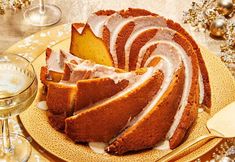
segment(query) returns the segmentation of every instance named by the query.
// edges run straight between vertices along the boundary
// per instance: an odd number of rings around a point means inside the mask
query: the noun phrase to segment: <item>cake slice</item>
[[[58,54],[50,49],[51,48],[47,48],[46,51],[46,66],[42,66],[41,68],[40,77],[41,82],[46,86],[51,82],[58,82],[62,79],[63,73],[63,65],[62,67],[59,63],[55,62],[60,59]]]
[[[75,112],[85,108],[88,106],[93,104],[99,101],[107,98],[112,96],[125,88],[129,84],[129,80],[123,80],[115,84],[114,81],[109,78],[95,78],[97,79],[82,80],[77,82],[77,84],[53,83],[49,84],[47,94],[47,98],[46,100],[48,108],[49,113],[48,114],[48,118],[51,125],[57,130],[63,131],[65,126],[65,119],[70,116]]]
[[[118,93],[106,101],[94,105],[85,110],[80,112],[73,116],[66,118],[66,124],[65,131],[68,136],[73,140],[77,142],[81,142],[100,141],[107,142],[116,135],[123,129],[130,119],[131,119],[140,112],[151,100],[154,95],[159,89],[161,84],[164,77],[161,71],[156,71],[153,75],[150,68],[141,78],[140,80],[132,85],[128,88],[124,89],[122,92]]]
[[[107,47],[100,38],[95,35],[101,35],[103,31],[102,30],[102,24],[106,18],[114,13],[115,12],[110,10],[101,12],[94,13],[91,17],[90,24],[87,23],[81,32],[78,27],[74,25],[72,25],[72,33],[70,49],[70,53],[74,54],[74,55],[84,59],[92,60],[98,64],[101,64],[109,66],[113,66],[113,62],[112,58],[109,53]],[[97,32],[92,32],[92,29]],[[96,20],[94,22],[93,18],[94,19]]]
[[[97,102],[105,99],[110,97],[123,90],[129,85],[129,81],[127,80],[121,80],[120,82],[116,83],[111,79],[109,78],[98,78],[96,79],[82,80],[78,82],[77,83],[77,89],[78,89],[76,98],[75,99],[75,107],[74,111],[76,112],[91,105],[96,103]]]
[[[74,99],[76,97],[77,89],[76,84],[72,84],[58,83],[51,82],[48,86],[46,102],[48,107],[48,111],[54,114],[65,114],[65,116],[69,116],[72,115],[73,111]]]
[[[184,68],[182,67],[176,72],[175,76],[166,92],[162,96],[160,100],[155,104],[152,103],[153,101],[147,105],[143,112],[136,116],[134,120],[130,122],[127,129],[116,137],[114,141],[106,148],[106,151],[111,154],[120,155],[130,151],[136,151],[140,150],[154,147],[157,143],[165,139],[166,135],[170,128],[172,124],[180,102],[182,96],[177,94],[182,94],[183,89],[184,85]]]

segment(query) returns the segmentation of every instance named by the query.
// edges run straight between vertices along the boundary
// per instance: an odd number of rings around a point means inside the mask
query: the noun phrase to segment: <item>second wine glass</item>
[[[45,4],[44,0],[39,0],[39,5],[37,6],[33,6],[29,8],[25,11],[24,16],[25,20],[30,24],[34,26],[48,26],[52,25],[56,23],[61,19],[61,15],[62,13],[60,9],[60,8],[55,5],[51,4]]]

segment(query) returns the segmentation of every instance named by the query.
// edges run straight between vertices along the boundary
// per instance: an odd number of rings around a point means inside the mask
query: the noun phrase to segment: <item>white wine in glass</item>
[[[52,4],[45,4],[44,0],[39,0],[39,5],[37,6],[33,6],[29,8],[25,11],[24,16],[25,20],[30,24],[34,26],[49,26],[54,24],[58,22],[61,18],[61,13],[62,13],[60,9],[56,6]]]
[[[34,68],[30,62],[24,58],[20,56],[11,54],[0,54],[0,118],[2,122],[2,135],[0,136],[1,140],[0,161],[27,161],[30,156],[31,152],[31,146],[29,142],[22,136],[18,134],[14,134],[9,132],[8,118],[17,115],[26,109],[31,105],[35,98],[37,93],[38,86],[37,79]]]

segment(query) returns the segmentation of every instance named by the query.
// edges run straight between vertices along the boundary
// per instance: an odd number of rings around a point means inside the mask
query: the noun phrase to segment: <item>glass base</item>
[[[54,24],[58,22],[61,18],[61,11],[57,6],[50,4],[45,4],[44,9],[45,7],[44,13],[40,13],[40,7],[38,6],[30,8],[25,11],[24,16],[25,20],[30,24],[34,26],[49,26]]]
[[[0,136],[1,149],[0,150],[0,161],[3,162],[17,162],[15,161],[22,162],[26,162],[29,158],[31,154],[31,146],[28,140],[23,137],[23,136],[16,134],[10,134],[11,145],[11,149],[9,150],[3,151],[2,142],[2,136]]]

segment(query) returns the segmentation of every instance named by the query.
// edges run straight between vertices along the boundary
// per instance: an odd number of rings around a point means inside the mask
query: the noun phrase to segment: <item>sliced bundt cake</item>
[[[196,120],[199,105],[209,108],[211,104],[210,95],[210,88],[208,74],[199,48],[196,43],[188,33],[178,24],[148,11],[140,9],[131,9],[116,12],[111,10],[103,11],[99,11],[91,15],[86,24],[72,24],[72,31],[70,51],[73,55],[63,52],[57,54],[48,49],[47,52],[47,66],[41,68],[41,79],[48,89],[47,96],[47,101],[50,113],[49,120],[54,122],[53,126],[59,129],[65,129],[65,133],[76,142],[108,142],[109,144],[106,149],[108,153],[120,155],[129,151],[140,150],[153,147],[158,143],[165,140],[169,141],[169,148],[173,149],[179,145],[183,140],[192,124]],[[61,100],[58,104],[55,100]]]

